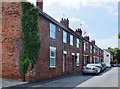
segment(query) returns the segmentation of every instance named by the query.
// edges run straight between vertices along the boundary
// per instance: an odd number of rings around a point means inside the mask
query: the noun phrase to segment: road
[[[108,69],[102,73],[101,73],[97,75],[90,75],[92,74],[88,75],[84,75],[80,74],[80,73],[69,76],[63,78],[57,79],[50,81],[45,82],[44,80],[44,82],[40,81],[41,82],[29,83],[24,85],[16,86],[19,87],[74,87],[72,88],[79,87],[118,87],[118,68],[120,72],[120,68],[114,67],[115,68]]]
[[[60,86],[65,87],[118,87],[118,68],[113,68],[110,70],[108,70],[104,73],[103,73],[96,75],[74,75],[74,76],[59,80],[46,84],[42,85],[42,87],[62,87]]]

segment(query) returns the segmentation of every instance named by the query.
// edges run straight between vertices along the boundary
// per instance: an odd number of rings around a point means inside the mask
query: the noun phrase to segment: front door
[[[65,72],[65,63],[66,55],[64,53],[63,58],[63,72]]]
[[[74,72],[74,58],[75,58],[72,54],[72,69]]]

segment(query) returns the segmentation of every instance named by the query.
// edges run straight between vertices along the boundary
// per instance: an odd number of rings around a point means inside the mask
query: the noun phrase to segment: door
[[[72,69],[74,72],[74,56],[72,54]]]
[[[66,55],[64,53],[63,58],[63,72],[65,72],[65,61]]]

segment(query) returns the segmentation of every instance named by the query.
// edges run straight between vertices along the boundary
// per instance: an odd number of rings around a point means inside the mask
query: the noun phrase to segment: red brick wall
[[[70,35],[68,32],[67,37],[68,35],[67,40],[67,44],[63,43],[63,38],[62,29],[57,26],[56,27],[56,39],[54,39],[50,38],[50,21],[46,19],[42,16],[40,14],[39,21],[39,31],[41,42],[41,47],[38,60],[37,59],[37,63],[35,67],[36,74],[36,78],[37,80],[41,79],[54,77],[62,75],[68,73],[68,72],[71,73],[73,72],[72,67],[72,53],[75,53],[75,57],[77,52],[78,53],[80,53],[80,66],[78,67],[76,67],[76,61],[74,60],[75,64],[74,62],[74,68],[75,68],[74,72],[79,71],[81,70],[82,66],[82,41],[80,44],[80,48],[76,48],[76,38],[74,38],[74,46],[70,46]],[[56,67],[54,68],[50,68],[50,54],[49,56],[50,50],[50,46],[55,47],[56,47]],[[66,60],[66,71],[67,72],[63,73],[63,51],[67,51]],[[60,30],[60,31],[58,30],[59,28]]]
[[[21,3],[19,2],[2,2],[2,39],[3,37],[2,42],[2,63],[3,61],[2,66],[2,73],[3,77],[10,78],[17,78],[15,79],[19,78],[19,59],[21,48],[21,40],[20,38],[22,29],[21,26],[21,21],[20,16],[22,12],[21,11]]]
[[[41,47],[38,59],[36,63],[35,68],[34,76],[29,77],[29,74],[27,78],[30,78],[34,81],[34,80],[38,80],[48,78],[59,76],[65,74],[69,72],[69,73],[81,71],[83,60],[82,62],[83,57],[82,52],[83,45],[81,41],[80,43],[80,48],[77,48],[76,45],[76,38],[74,38],[74,46],[71,46],[70,43],[70,35],[68,32],[67,43],[68,44],[64,44],[62,40],[63,39],[62,29],[60,31],[58,30],[59,28],[60,27],[56,26],[56,38],[55,40],[49,37],[50,30],[50,21],[40,16],[39,19],[39,31],[41,42]],[[19,74],[19,59],[20,53],[22,49],[22,42],[20,38],[22,33],[21,21],[20,17],[22,12],[21,10],[21,6],[20,2],[3,2],[2,5],[2,12],[3,10],[2,17],[2,30],[0,33],[1,35],[2,33],[2,38],[3,38],[1,42],[2,48],[2,54],[1,52],[2,58],[2,74],[3,72],[2,76],[6,78],[12,78],[17,79],[20,77]],[[50,68],[50,54],[49,56],[50,50],[50,46],[55,47],[56,47],[56,68]],[[75,53],[75,57],[77,52],[78,53],[80,53],[80,66],[78,67],[76,67],[76,60],[74,60],[74,72],[73,70],[73,66],[72,53]],[[66,60],[66,71],[67,72],[63,73],[63,51],[67,51]],[[28,80],[30,79],[26,79]]]
[[[0,78],[2,74],[2,43],[1,45],[2,38],[2,34],[1,36],[2,32],[2,10],[0,9]],[[0,2],[0,8],[3,8],[2,7],[2,2]]]

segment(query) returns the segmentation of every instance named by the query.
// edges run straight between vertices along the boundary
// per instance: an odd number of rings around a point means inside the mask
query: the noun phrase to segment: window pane
[[[92,45],[90,45],[90,53],[92,53]]]
[[[63,32],[63,42],[66,43],[67,43],[67,34],[64,30]]]
[[[84,51],[86,51],[86,43],[84,43]]]
[[[51,51],[51,57],[55,57],[55,52],[53,51]]]
[[[50,23],[50,31],[51,29],[54,33],[55,31],[55,25],[54,25]]]
[[[50,67],[55,67],[56,54],[56,47],[50,47]]]
[[[70,45],[73,45],[73,35],[70,35]]]
[[[67,43],[66,40],[66,38],[63,38],[63,42],[66,43]]]
[[[76,65],[79,66],[79,53],[77,53],[77,61]]]
[[[77,37],[77,46],[79,49],[79,39]]]
[[[52,31],[50,31],[50,37],[55,39],[55,33]]]
[[[50,23],[50,37],[55,39],[55,25],[54,25]]]
[[[55,58],[50,58],[50,67],[55,67]]]

